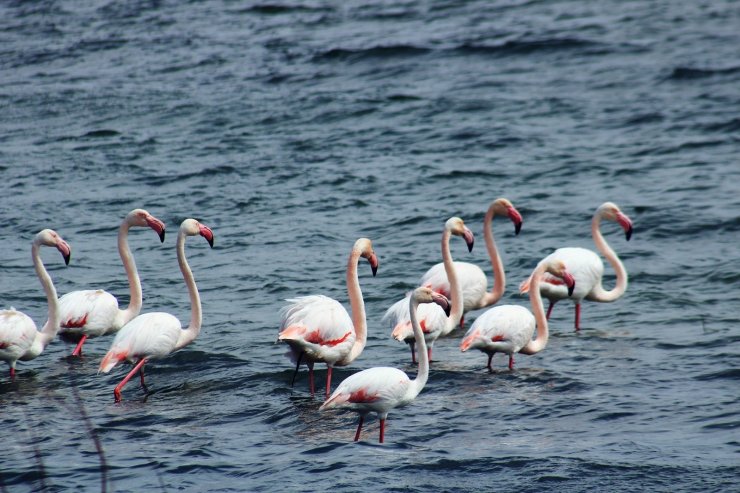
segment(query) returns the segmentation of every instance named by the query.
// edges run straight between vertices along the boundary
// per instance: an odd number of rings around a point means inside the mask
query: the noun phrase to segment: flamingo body
[[[536,326],[535,316],[526,308],[516,305],[504,305],[491,308],[478,317],[465,335],[460,346],[463,353],[469,349],[477,349],[487,354],[491,357],[498,352],[506,354],[511,358],[518,352],[532,339]]]
[[[297,362],[302,352],[307,362],[323,361],[332,366],[345,357],[355,342],[356,338],[352,320],[346,309],[337,300],[321,295],[310,295],[286,300],[291,304],[283,308],[281,329],[277,339],[287,342],[291,349],[290,357],[293,362]]]
[[[544,259],[551,261],[561,261],[566,265],[570,274],[574,277],[576,285],[572,296],[568,296],[568,288],[561,280],[554,276],[546,274],[540,284],[540,291],[543,297],[553,302],[570,298],[576,305],[587,297],[594,287],[600,284],[604,271],[604,264],[596,253],[585,248],[565,247],[556,250]]]
[[[10,309],[0,310],[0,360],[7,362],[11,369],[15,369],[15,363],[31,348],[37,333],[37,327],[35,323],[29,316],[22,312],[18,311],[11,307]]]
[[[474,264],[466,262],[454,261],[453,263],[463,294],[463,313],[479,308],[480,302],[488,290],[488,282],[487,277],[481,268]],[[428,270],[421,278],[419,282],[419,286],[426,286],[441,294],[449,298],[452,297],[451,289],[445,269],[444,264],[440,262]],[[431,305],[420,305],[423,306],[433,306]]]
[[[442,308],[436,304],[431,303],[419,305],[417,313],[421,329],[423,333],[428,349],[432,348],[436,339],[442,335],[447,323],[447,316]],[[392,332],[392,336],[395,340],[412,344],[415,340],[412,326],[409,317],[409,299],[412,293],[408,293],[406,297],[400,300],[390,307],[384,316],[384,319],[397,321]],[[447,297],[449,296],[432,288],[431,289]]]
[[[163,358],[174,352],[180,336],[183,331],[181,323],[177,317],[165,312],[153,312],[140,315],[126,325],[117,333],[109,350],[100,365],[100,371],[107,373],[119,363],[125,361],[135,363],[143,359],[158,359]]]

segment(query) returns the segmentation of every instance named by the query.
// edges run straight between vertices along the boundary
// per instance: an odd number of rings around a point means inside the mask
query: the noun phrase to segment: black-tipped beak
[[[508,215],[510,219],[514,224],[515,228],[515,235],[518,235],[520,233],[523,222],[522,215],[513,207],[508,208]]]
[[[472,232],[466,227],[465,227],[463,235],[463,237],[468,247],[469,252],[472,252],[474,245],[474,236]]]
[[[632,222],[629,217],[622,213],[618,211],[616,220],[618,224],[622,227],[625,232],[626,241],[630,241],[633,231],[633,227]]]
[[[71,257],[71,249],[68,244],[64,241],[60,239],[56,246],[58,250],[62,255],[65,261],[65,265],[69,265]]]
[[[159,231],[159,235],[161,243],[164,243],[165,239],[165,231],[163,228],[160,233]]]
[[[631,225],[630,226],[625,232],[626,239],[628,242],[631,238],[633,231],[633,229]]]
[[[69,265],[69,263],[71,259],[71,252],[70,252],[65,255],[63,253],[64,262],[65,260],[65,265]]]
[[[434,302],[440,306],[444,311],[447,317],[451,316],[450,315],[451,309],[451,304],[449,300],[443,295],[438,293],[433,293],[432,297]]]
[[[206,226],[201,224],[200,227],[200,235],[204,237],[207,241],[208,242],[210,247],[213,248],[214,244],[214,236],[212,230]]]
[[[373,276],[374,277],[376,276],[379,264],[377,257],[374,253],[372,253],[368,260],[370,264]]]
[[[564,279],[565,282],[568,288],[568,294],[569,298],[573,294],[575,287],[576,283],[574,278],[573,276],[569,274],[565,274]]]
[[[163,243],[165,239],[165,224],[161,221],[149,215],[146,220],[149,227],[153,229],[157,233],[159,237],[161,242]]]

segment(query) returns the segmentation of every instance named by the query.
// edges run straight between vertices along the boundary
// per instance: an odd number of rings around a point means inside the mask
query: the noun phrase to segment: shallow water
[[[174,240],[181,219],[195,216],[214,229],[215,249],[194,237],[186,250],[201,292],[205,327],[196,342],[167,359],[147,364],[148,395],[132,380],[118,405],[110,394],[126,368],[98,376],[96,368],[112,339],[90,340],[82,361],[67,358],[73,347],[58,340],[33,362],[19,363],[15,383],[0,377],[0,418],[8,445],[0,460],[2,486],[10,491],[98,490],[101,483],[100,459],[82,413],[86,414],[105,454],[109,490],[258,491],[444,491],[504,489],[518,491],[729,491],[739,488],[740,456],[738,281],[740,81],[740,11],[733,2],[418,2],[6,2],[0,8],[0,172],[7,190],[1,201],[3,254],[0,287],[4,306],[16,306],[42,324],[47,308],[29,259],[29,242],[38,229],[53,227],[73,246],[72,263],[66,268],[56,252],[43,254],[60,294],[82,288],[103,287],[128,302],[127,286],[115,245],[116,228],[127,211],[143,206],[169,226],[164,246],[150,231],[132,231],[130,240],[144,285],[145,311],[167,310],[187,322],[190,306],[175,259]],[[377,445],[377,420],[370,419],[361,442],[353,443],[355,415],[317,411],[321,399],[308,396],[305,369],[291,389],[292,368],[276,338],[284,298],[321,292],[346,304],[345,259],[356,237],[370,236],[381,263],[377,278],[359,265],[369,322],[368,346],[352,366],[335,370],[335,382],[372,365],[396,366],[414,374],[406,346],[392,340],[381,315],[439,258],[439,235],[447,217],[461,215],[478,237],[472,254],[453,240],[452,255],[488,269],[481,229],[486,207],[499,196],[509,197],[525,218],[521,235],[515,236],[508,220],[493,223],[509,279],[503,303],[528,304],[515,290],[541,257],[560,245],[591,247],[589,220],[602,201],[616,201],[636,224],[628,243],[617,226],[605,223],[603,231],[628,268],[631,283],[624,297],[612,304],[585,303],[580,334],[573,331],[573,307],[563,301],[553,310],[550,345],[538,356],[519,356],[513,373],[499,354],[489,374],[483,354],[459,353],[459,334],[437,341],[428,385],[413,404],[390,414],[385,444]]]

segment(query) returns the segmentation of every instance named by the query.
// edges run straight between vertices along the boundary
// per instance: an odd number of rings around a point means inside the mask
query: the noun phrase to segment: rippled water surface
[[[175,259],[175,234],[182,219],[195,216],[214,229],[214,249],[197,237],[186,248],[202,297],[205,327],[193,345],[147,366],[148,394],[133,379],[116,405],[111,391],[127,370],[96,374],[111,337],[90,340],[82,360],[67,358],[73,346],[57,340],[37,360],[19,363],[14,383],[2,369],[0,404],[5,449],[0,455],[0,485],[4,491],[100,490],[102,464],[92,436],[99,436],[109,491],[661,491],[733,491],[740,488],[740,316],[738,250],[740,226],[740,9],[736,2],[416,1],[380,2],[90,1],[3,2],[0,6],[0,176],[2,180],[2,306],[22,309],[41,325],[47,306],[29,259],[30,241],[39,229],[54,227],[73,247],[72,263],[66,268],[56,252],[43,255],[59,291],[103,287],[128,302],[127,284],[116,249],[116,228],[127,211],[142,206],[167,223],[168,237],[162,246],[151,231],[132,230],[130,239],[143,281],[145,311],[164,310],[188,321],[190,305]],[[375,279],[364,262],[359,268],[369,321],[368,347],[350,367],[335,369],[335,382],[371,365],[395,366],[414,374],[406,346],[393,340],[381,314],[439,260],[439,235],[448,216],[461,215],[478,237],[472,254],[453,240],[453,256],[487,268],[481,221],[491,200],[508,197],[525,217],[519,237],[505,219],[493,223],[509,279],[503,303],[529,304],[515,289],[543,255],[562,245],[593,248],[588,221],[603,200],[616,201],[636,224],[630,243],[611,222],[602,229],[631,274],[626,296],[611,304],[585,303],[580,334],[573,331],[573,306],[563,301],[553,310],[550,345],[537,356],[519,356],[513,372],[499,354],[490,374],[483,354],[459,353],[460,332],[437,341],[428,385],[413,404],[390,414],[385,444],[377,445],[378,420],[370,418],[361,442],[353,443],[355,415],[317,411],[321,401],[308,395],[305,369],[291,389],[292,366],[275,340],[284,298],[321,292],[348,304],[343,274],[351,244],[361,235],[372,238],[381,266]],[[613,271],[608,267],[604,284],[613,285]]]

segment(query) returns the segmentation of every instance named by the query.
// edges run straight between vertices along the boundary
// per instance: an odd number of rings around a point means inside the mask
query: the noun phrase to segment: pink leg
[[[72,356],[82,356],[82,347],[87,338],[87,335],[83,335],[82,337],[75,348],[72,354]]]
[[[410,349],[411,350],[412,364],[416,364],[417,363],[415,355],[415,344],[416,343],[413,342],[409,343]]]
[[[15,369],[14,367],[10,367],[10,376],[11,380],[14,380],[15,378]]]
[[[380,426],[379,439],[379,443],[383,443],[384,441],[385,427],[385,419],[380,419]]]
[[[464,316],[462,316],[460,320],[459,328],[464,329]]]
[[[548,309],[546,315],[546,319],[549,320],[552,310],[554,306],[555,302],[551,301],[550,301]]]
[[[580,330],[580,313],[581,305],[576,303],[575,308],[575,329],[576,331]]]
[[[326,384],[326,399],[328,399],[330,395],[331,384],[332,372],[332,367],[330,366],[329,365],[328,370]]]
[[[147,361],[145,358],[142,358],[119,384],[114,390],[114,394],[115,402],[121,402],[121,391],[135,373],[139,371]]]
[[[509,366],[508,364],[509,370],[513,370],[514,365],[514,361],[513,354],[510,354],[509,357]]]
[[[139,374],[140,372],[140,382],[142,387],[146,389],[146,386],[144,376],[144,369],[143,365],[140,369]]]
[[[488,356],[488,361],[487,368],[491,371],[493,370],[491,364],[492,364],[492,360],[493,356],[495,353],[490,353]]]
[[[310,395],[313,397],[315,393],[314,379],[313,366],[313,362],[312,362],[308,364],[309,372],[309,383]]]
[[[432,348],[430,347],[428,348],[427,349],[428,357],[428,361],[431,362],[432,360]]]
[[[364,420],[364,416],[360,415],[359,420],[359,422],[354,441],[358,441],[360,437],[360,435]]]

